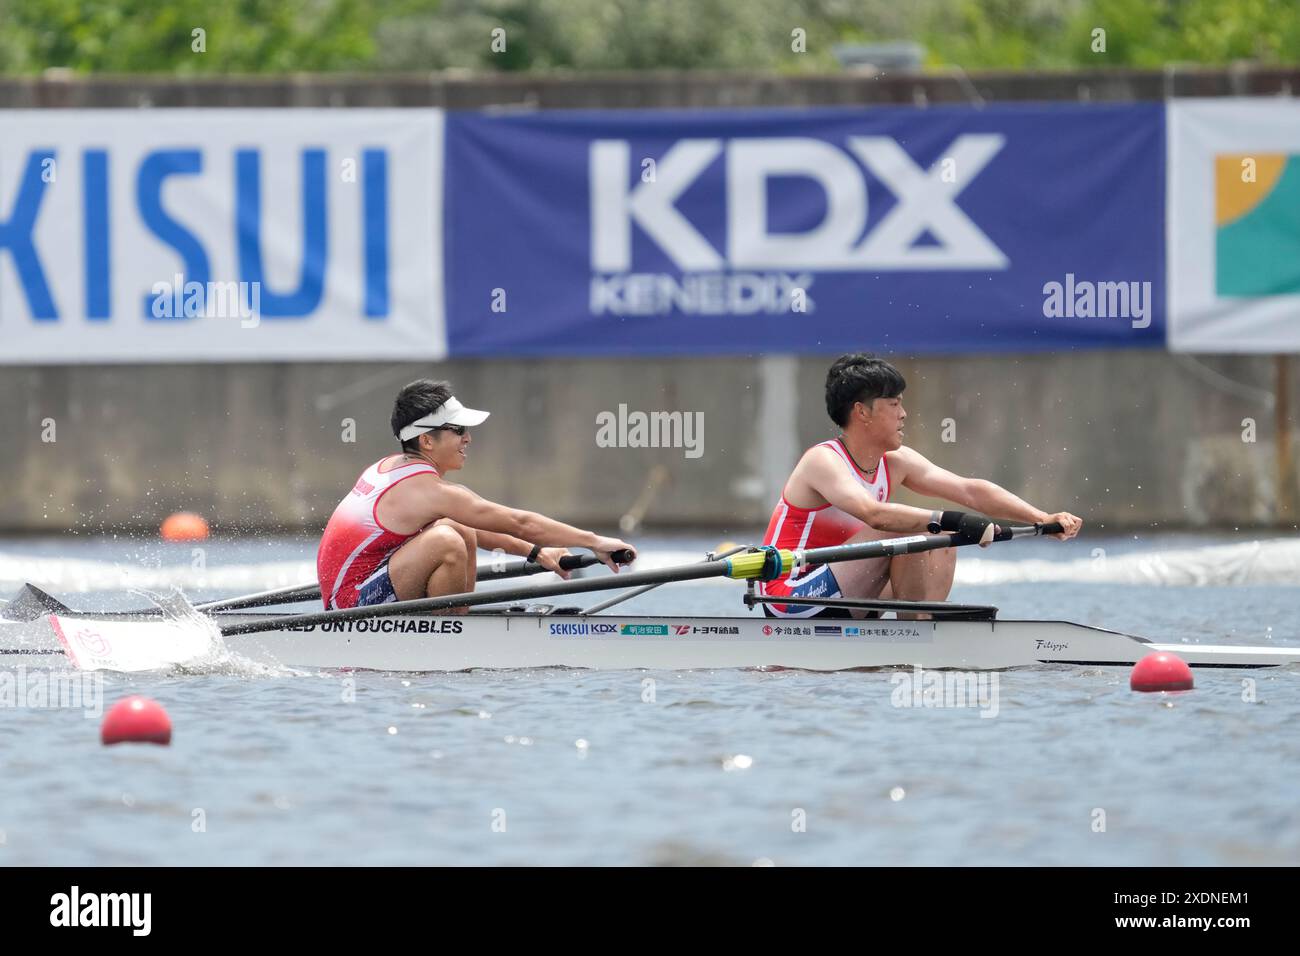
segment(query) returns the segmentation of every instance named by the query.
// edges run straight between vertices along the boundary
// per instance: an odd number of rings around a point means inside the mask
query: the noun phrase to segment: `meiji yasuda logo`
[[[683,139],[654,161],[652,177],[632,178],[633,149],[627,140],[596,140],[590,145],[592,313],[650,315],[678,311],[690,314],[743,314],[812,311],[815,306],[808,293],[815,272],[979,270],[1003,270],[1009,265],[1004,252],[956,205],[956,198],[1001,151],[1006,138],[995,134],[965,134],[955,138],[938,161],[925,170],[890,136],[851,136],[841,145],[811,138]],[[677,207],[678,200],[720,158],[724,165],[725,248],[719,248]],[[824,194],[825,211],[818,223],[802,231],[772,231],[768,196],[783,201],[772,181],[791,178],[811,180]],[[637,272],[633,260],[633,227],[650,239],[681,274]],[[868,181],[874,178],[892,194],[895,204],[868,230]]]

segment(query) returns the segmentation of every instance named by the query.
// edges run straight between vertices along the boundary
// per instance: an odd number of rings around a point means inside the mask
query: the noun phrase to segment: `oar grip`
[[[598,558],[588,555],[567,555],[559,559],[558,563],[563,570],[569,571],[587,567],[600,563]],[[635,556],[633,552],[627,549],[623,549],[618,551],[612,552],[611,556],[616,563],[622,565],[632,564]]]
[[[995,520],[995,526],[997,530],[994,536],[994,541],[1007,541],[1020,537],[1059,534],[1064,530],[1059,522],[1036,523],[1031,525],[1017,526],[1006,520]]]

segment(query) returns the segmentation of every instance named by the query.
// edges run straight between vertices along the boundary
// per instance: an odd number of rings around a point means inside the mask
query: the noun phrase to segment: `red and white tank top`
[[[835,546],[843,543],[866,527],[862,521],[829,503],[819,508],[800,508],[789,503],[783,494],[770,519],[763,543],[787,549],[806,549]],[[855,464],[840,438],[819,443],[835,453],[865,491],[881,503],[889,500],[891,489],[886,458],[882,455],[873,478],[869,479]]]
[[[417,533],[402,534],[383,527],[377,517],[377,509],[382,496],[403,480],[423,474],[439,475],[437,469],[423,461],[400,464],[390,468],[383,467],[398,456],[389,456],[373,464],[364,471],[352,489],[336,508],[325,529],[318,549],[317,566],[322,598],[327,609],[355,607],[358,599],[358,588],[383,562],[389,555]]]

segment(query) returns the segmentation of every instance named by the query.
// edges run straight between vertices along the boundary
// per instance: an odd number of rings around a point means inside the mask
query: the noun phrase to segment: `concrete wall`
[[[393,394],[405,381],[425,375],[450,378],[463,400],[494,410],[494,418],[477,432],[464,481],[489,496],[584,524],[610,527],[640,500],[649,527],[675,525],[742,531],[764,523],[786,473],[803,448],[834,433],[821,402],[827,357],[754,357],[740,359],[469,361],[431,365],[311,364],[0,367],[0,531],[58,531],[153,527],[172,510],[197,509],[224,529],[319,528],[364,465],[394,447],[387,423]],[[1047,509],[1069,509],[1109,526],[1295,525],[1280,499],[1297,497],[1295,461],[1279,487],[1272,389],[1277,368],[1273,357],[1178,357],[1152,351],[898,360],[908,378],[909,443],[948,468],[997,480]],[[1001,99],[1153,99],[1167,95],[1286,94],[1300,87],[1300,69],[873,77],[676,74],[454,77],[436,76],[176,79],[146,77],[0,79],[0,108],[137,106],[443,106],[453,108],[693,107],[955,102]],[[596,416],[622,404],[632,411],[676,411],[703,414],[703,455],[692,460],[679,448],[598,448]],[[356,421],[355,442],[342,441],[344,418]],[[1255,420],[1256,442],[1241,440],[1246,418]],[[952,419],[955,442],[941,441],[945,419]],[[1288,407],[1300,407],[1293,375]]]
[[[365,465],[394,447],[387,423],[393,394],[406,380],[423,375],[450,378],[464,400],[494,412],[476,434],[462,479],[482,494],[577,522],[611,527],[637,500],[658,465],[668,478],[646,510],[647,526],[682,525],[740,530],[765,522],[781,481],[803,448],[835,433],[823,408],[822,389],[828,357],[746,359],[469,361],[431,365],[214,365],[0,369],[1,527],[23,531],[152,527],[173,510],[196,509],[226,528],[319,527]],[[1268,403],[1275,359],[1246,357],[1187,360],[1154,352],[897,360],[908,379],[909,444],[952,470],[992,478],[1047,509],[1070,509],[1109,526],[1266,525],[1278,519],[1273,413]],[[630,411],[678,411],[703,415],[702,455],[689,459],[684,448],[598,448],[597,417],[624,402]],[[1242,441],[1242,419],[1256,420],[1256,442]],[[355,442],[344,441],[345,419],[356,421]],[[1290,407],[1300,404],[1300,389],[1292,379]],[[53,419],[55,442],[47,442],[46,419]],[[947,418],[956,441],[942,441]]]

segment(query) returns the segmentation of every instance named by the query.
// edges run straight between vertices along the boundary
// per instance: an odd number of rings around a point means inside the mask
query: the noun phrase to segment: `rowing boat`
[[[414,672],[499,668],[683,669],[781,667],[822,671],[916,665],[928,668],[999,669],[1046,664],[1131,665],[1152,652],[1174,652],[1193,666],[1260,668],[1300,662],[1300,648],[1152,643],[1135,636],[1069,622],[1026,620],[804,620],[766,619],[756,615],[727,617],[590,615],[557,613],[542,609],[448,617],[416,614],[314,624],[224,636],[225,650],[253,662],[296,667]],[[42,636],[29,624],[18,638],[18,624],[0,624],[0,660],[51,663],[66,655],[54,632]],[[103,641],[103,622],[130,623],[131,616],[101,616],[59,616],[64,641],[73,644]],[[220,626],[273,622],[277,614],[222,612],[211,617]]]
[[[801,603],[842,607],[878,616],[864,619],[772,618],[760,615],[757,605],[773,602],[751,587],[758,576],[801,564],[957,546],[947,534],[891,539],[800,553],[753,550],[676,568],[535,586],[500,589],[371,607],[297,615],[248,610],[288,594],[300,600],[306,592],[300,588],[199,605],[205,647],[259,663],[295,667],[413,672],[498,668],[687,669],[781,667],[820,671],[907,666],[980,670],[1052,664],[1130,665],[1154,652],[1175,652],[1193,667],[1260,668],[1300,663],[1300,647],[1153,643],[1132,635],[1071,622],[999,619],[993,606],[842,599],[801,599]],[[139,671],[138,654],[120,655],[121,645],[147,634],[157,647],[193,634],[194,628],[168,618],[159,610],[114,613],[74,611],[29,586],[22,613],[0,611],[0,662],[54,662],[65,656],[81,667]],[[665,582],[724,575],[748,580],[747,615],[712,617],[689,615],[640,616],[599,613],[615,601],[585,609],[510,602],[595,590],[640,587],[638,593]],[[464,616],[435,613],[460,604],[479,604]],[[1006,529],[1001,541],[1045,528]],[[504,578],[537,570],[503,572]],[[931,620],[903,619],[930,613]]]

